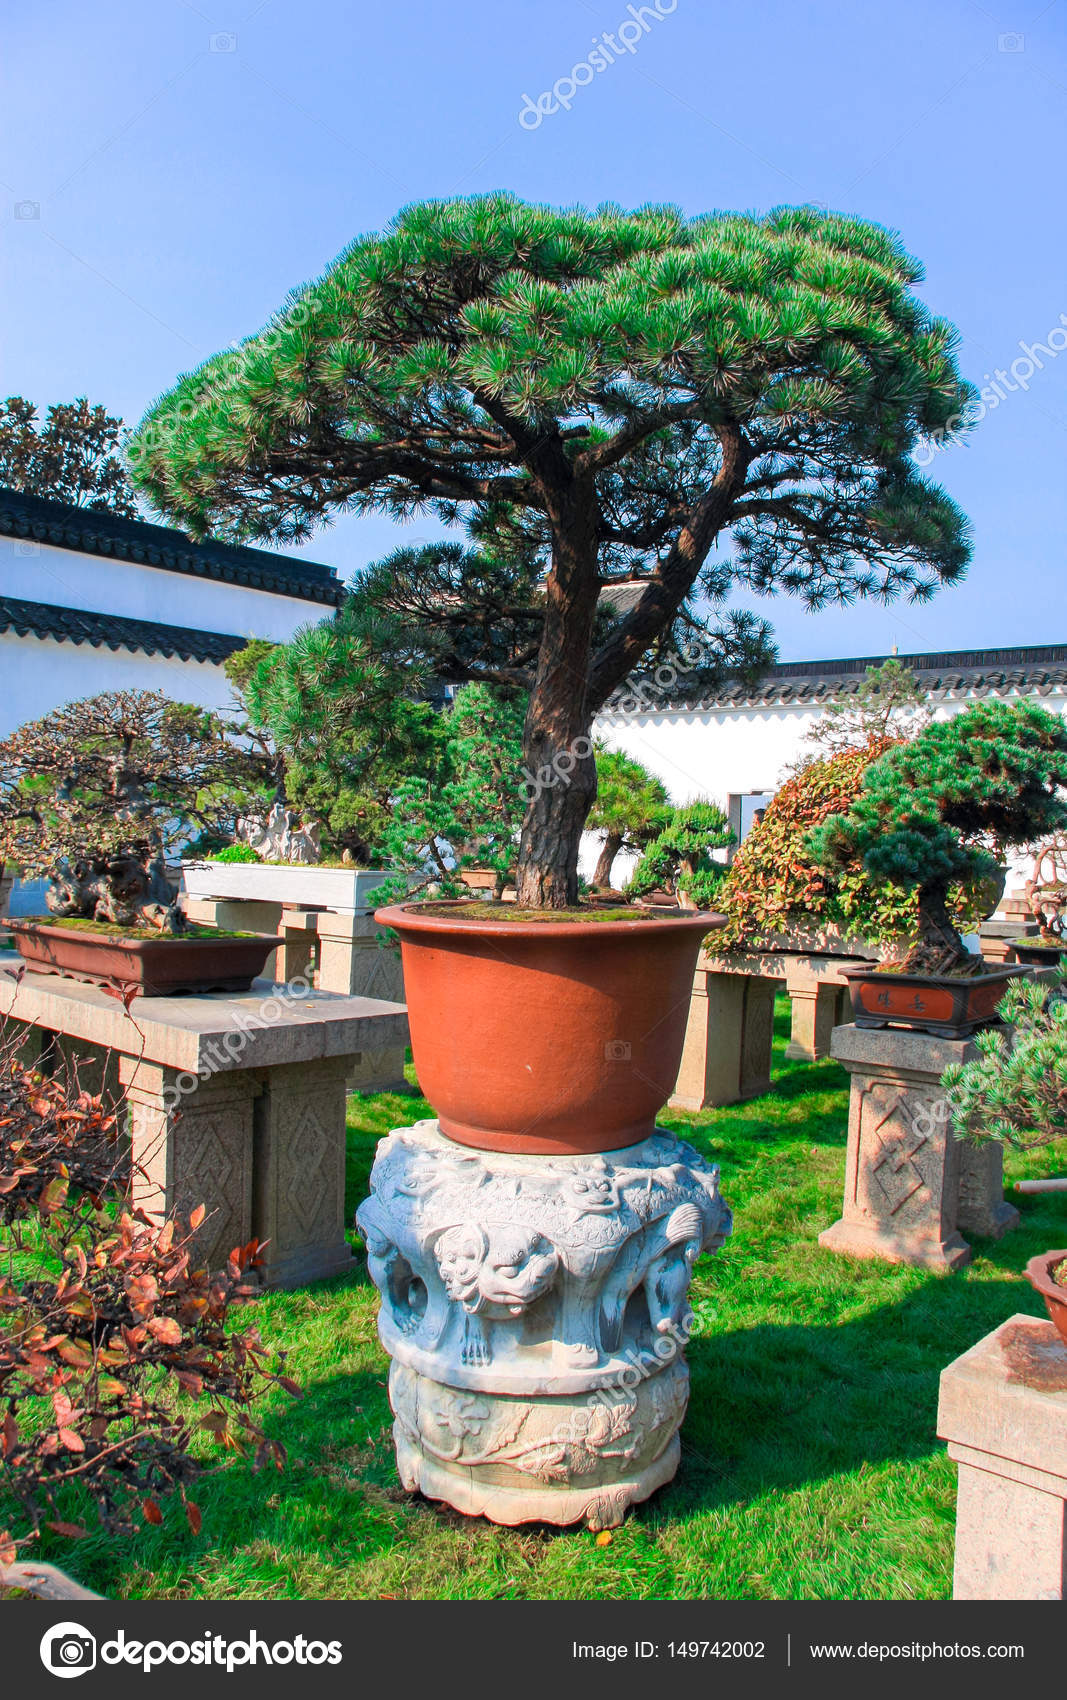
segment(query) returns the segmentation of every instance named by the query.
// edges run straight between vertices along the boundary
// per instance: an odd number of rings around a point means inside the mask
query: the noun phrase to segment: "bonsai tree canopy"
[[[946,721],[934,723],[910,742],[895,745],[867,768],[862,789],[846,814],[832,815],[807,840],[816,861],[830,870],[846,868],[860,858],[871,875],[918,892],[917,934],[902,966],[906,971],[934,974],[981,970],[983,961],[968,954],[947,906],[950,885],[995,876],[1005,849],[1026,844],[1067,822],[1067,806],[1058,789],[1067,785],[1067,726],[1061,718],[1027,702],[990,702],[979,703]]]
[[[0,853],[24,875],[51,880],[46,902],[53,913],[128,927],[151,926],[161,931],[181,932],[185,924],[166,876],[165,853],[186,843],[192,827],[213,828],[220,814],[232,813],[234,795],[255,784],[259,772],[253,760],[233,742],[220,718],[207,711],[152,692],[111,692],[72,703],[20,728],[0,743]]]
[[[1062,977],[1052,987],[1028,978],[1011,983],[997,1010],[1008,1029],[992,1027],[974,1038],[978,1055],[965,1065],[952,1065],[942,1078],[955,1127],[961,1135],[976,1142],[999,1141],[1022,1149],[1037,1148],[1067,1137],[1067,978]]]
[[[519,905],[566,907],[576,902],[578,843],[597,788],[590,732],[595,713],[650,652],[699,637],[706,676],[723,667],[761,667],[772,655],[766,624],[726,606],[732,591],[790,591],[814,608],[866,596],[923,598],[962,575],[970,554],[966,524],[950,498],[919,475],[911,456],[917,440],[965,412],[971,393],[955,368],[953,327],[931,315],[912,290],[923,274],[893,233],[861,220],[804,207],[685,218],[676,207],[555,209],[498,194],[408,207],[382,235],[356,240],[319,280],[297,290],[272,326],[185,377],[146,416],[127,451],[136,483],[154,506],[193,532],[287,541],[306,537],[332,513],[385,511],[400,519],[425,512],[466,529],[469,543],[401,550],[364,579],[355,600],[397,614],[445,680],[479,680],[528,693],[523,762],[531,774],[567,772],[567,783],[532,787],[518,849]],[[638,592],[616,607],[603,594],[622,580]]]
[[[682,908],[697,910],[711,902],[726,874],[725,866],[712,861],[711,850],[729,847],[735,840],[726,816],[718,806],[704,800],[670,811],[666,824],[649,845],[636,868],[629,889],[637,896],[664,885],[674,894]]]

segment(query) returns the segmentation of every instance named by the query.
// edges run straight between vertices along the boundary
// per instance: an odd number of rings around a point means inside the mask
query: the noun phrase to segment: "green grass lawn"
[[[722,1164],[722,1188],[735,1213],[735,1231],[722,1252],[697,1264],[694,1299],[713,1324],[689,1345],[692,1390],[679,1475],[600,1546],[587,1530],[506,1529],[413,1500],[400,1489],[393,1462],[384,1355],[376,1336],[377,1298],[361,1263],[351,1276],[263,1299],[257,1310],[265,1340],[291,1351],[289,1368],[307,1391],[299,1403],[273,1393],[268,1424],[290,1450],[289,1470],[257,1475],[228,1455],[194,1489],[205,1518],[199,1537],[188,1532],[178,1503],[168,1506],[164,1525],[119,1542],[98,1535],[76,1544],[48,1537],[41,1552],[104,1594],[134,1598],[949,1598],[956,1474],[934,1432],[939,1371],[1013,1312],[1045,1313],[1019,1272],[1036,1251],[1067,1243],[1067,1197],[1022,1198],[1023,1225],[999,1245],[979,1242],[970,1268],[950,1276],[833,1256],[817,1247],[817,1233],[839,1215],[844,1165],[847,1078],[836,1065],[786,1063],[787,1004],[778,1008],[775,1093],[732,1109],[668,1116],[664,1122]],[[418,1097],[384,1096],[351,1101],[349,1211],[364,1197],[377,1136],[432,1113]],[[1048,1153],[1008,1163],[1013,1176],[1048,1171]]]

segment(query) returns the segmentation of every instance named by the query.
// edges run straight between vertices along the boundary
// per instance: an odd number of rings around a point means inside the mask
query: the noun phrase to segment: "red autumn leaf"
[[[147,1327],[152,1336],[162,1344],[169,1346],[177,1346],[181,1340],[181,1330],[178,1324],[172,1317],[153,1317],[147,1322]]]
[[[200,1533],[202,1526],[202,1514],[198,1506],[192,1502],[186,1502],[185,1508],[186,1516],[191,1531],[195,1536]]]
[[[195,1232],[200,1228],[205,1218],[206,1212],[204,1204],[200,1204],[191,1211],[189,1219],[190,1227],[191,1231]]]
[[[81,1436],[73,1429],[65,1426],[59,1428],[58,1433],[59,1438],[68,1451],[76,1453],[81,1453],[85,1451],[85,1443]]]
[[[48,1521],[46,1525],[49,1529],[67,1538],[75,1539],[88,1538],[89,1532],[83,1525],[61,1521]]]
[[[290,1377],[285,1375],[279,1375],[277,1378],[279,1384],[288,1392],[293,1396],[299,1398],[303,1398],[303,1391],[297,1382]]]
[[[163,1524],[163,1515],[157,1503],[152,1498],[146,1498],[142,1503],[142,1508],[147,1522],[155,1527]]]
[[[8,1457],[16,1448],[18,1437],[18,1429],[16,1419],[9,1410],[5,1415],[2,1430],[2,1448],[3,1456]]]

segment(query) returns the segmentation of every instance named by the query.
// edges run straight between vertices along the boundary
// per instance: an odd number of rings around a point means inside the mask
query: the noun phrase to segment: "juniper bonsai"
[[[137,691],[106,693],[67,705],[18,729],[0,743],[0,854],[25,876],[50,880],[45,902],[52,913],[130,927],[147,926],[177,934],[186,925],[166,874],[165,851],[185,844],[194,828],[217,830],[220,815],[230,815],[259,778],[258,765],[232,738],[219,716],[191,705],[172,702],[161,694]]]
[[[908,972],[937,974],[982,971],[982,959],[967,952],[949,911],[949,887],[997,876],[1001,857],[1009,847],[1025,845],[1067,822],[1067,806],[1058,789],[1067,785],[1067,723],[1031,703],[982,702],[890,749],[866,769],[862,789],[846,814],[832,815],[807,840],[817,862],[832,872],[862,863],[871,875],[918,893],[916,932],[900,965]]]
[[[1010,985],[997,1010],[1005,1026],[988,1029],[976,1035],[977,1057],[963,1065],[952,1065],[942,1077],[953,1122],[960,1135],[978,1143],[995,1140],[1023,1149],[1040,1147],[1067,1138],[1067,977],[1062,976],[1050,987],[1033,980],[1019,980]]]
[[[924,598],[963,575],[970,552],[964,516],[911,460],[915,442],[965,412],[971,393],[954,364],[955,331],[914,294],[923,272],[893,233],[859,219],[806,207],[685,217],[673,206],[556,210],[497,194],[408,207],[383,234],[354,241],[319,280],[299,289],[268,329],[189,374],[146,415],[127,451],[135,480],[152,505],[195,533],[278,540],[303,539],[333,513],[384,510],[401,520],[426,511],[466,530],[468,541],[400,550],[356,587],[357,608],[396,611],[444,679],[484,681],[528,694],[523,763],[535,775],[566,773],[567,783],[531,786],[518,849],[519,904],[564,908],[576,902],[578,843],[597,788],[590,729],[598,709],[647,656],[688,638],[704,658],[689,680],[725,666],[764,664],[773,655],[766,623],[728,609],[731,592],[792,592],[814,608],[867,596]],[[621,580],[636,592],[621,605],[604,595]]]

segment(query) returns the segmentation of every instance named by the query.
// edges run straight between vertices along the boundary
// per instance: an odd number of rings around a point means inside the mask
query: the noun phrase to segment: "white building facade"
[[[68,702],[107,690],[144,689],[220,710],[232,700],[222,663],[251,637],[285,641],[300,627],[328,616],[344,597],[344,588],[331,567],[267,551],[213,542],[195,543],[180,531],[0,489],[0,736]]]
[[[597,739],[641,762],[663,782],[673,803],[683,804],[700,797],[717,803],[726,810],[737,838],[745,836],[756,808],[769,801],[792,765],[811,751],[807,739],[831,701],[845,701],[859,689],[867,670],[889,659],[882,657],[783,663],[770,668],[753,687],[730,681],[717,693],[688,704],[683,698],[684,677],[663,692],[650,685],[639,708],[600,715],[594,729]],[[1028,699],[1067,716],[1067,643],[1029,647],[902,655],[895,658],[914,673],[936,718],[948,718],[981,698],[995,696],[1008,701]],[[582,859],[582,871],[588,873],[595,858],[596,842],[590,839]],[[620,881],[630,870],[621,856],[614,876]],[[1018,883],[1018,867],[1008,881]]]

